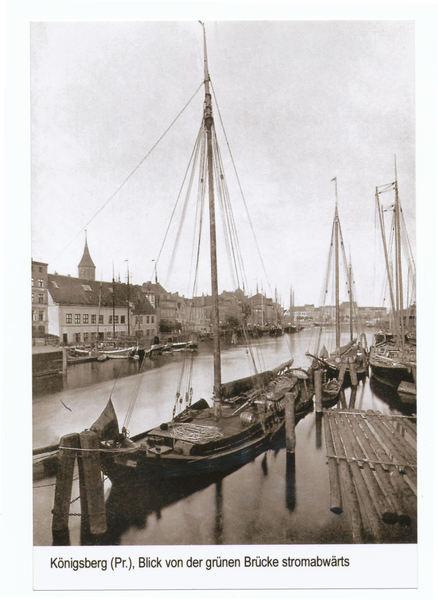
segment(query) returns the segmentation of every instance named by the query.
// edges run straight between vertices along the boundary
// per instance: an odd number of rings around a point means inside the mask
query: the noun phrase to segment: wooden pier
[[[330,484],[330,510],[336,514],[347,512],[350,519],[353,543],[361,543],[372,542],[383,543],[388,539],[389,529],[397,523],[403,527],[416,528],[417,508],[417,483],[416,418],[399,415],[384,415],[378,411],[362,411],[355,409],[335,408],[323,411],[323,417]]]

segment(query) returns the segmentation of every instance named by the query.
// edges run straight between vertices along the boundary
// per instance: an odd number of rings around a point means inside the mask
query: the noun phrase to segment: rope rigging
[[[100,208],[88,221],[81,229],[59,253],[55,258],[49,262],[55,262],[59,257],[70,245],[88,226],[103,210],[125,185],[150,155],[153,151],[167,134],[189,105],[202,87],[203,83],[202,82],[195,92],[183,108],[178,114],[161,136],[136,166],[116,189],[114,192],[105,202]]]
[[[196,298],[198,279],[205,199],[207,194],[207,167],[206,134],[202,123],[171,218],[175,216],[177,206],[185,189],[185,198],[181,216],[171,255],[168,278],[173,268],[187,213],[188,201],[192,193],[196,170],[198,170],[198,188],[194,231],[189,273],[192,284],[192,297]],[[236,223],[233,213],[229,192],[224,173],[224,166],[217,137],[217,133],[213,122],[211,128],[212,136],[213,158],[212,167],[218,205],[221,213],[224,235],[225,249],[229,264],[234,286],[244,290],[248,288]],[[182,363],[175,400],[174,415],[185,407],[190,406],[192,398],[193,354],[189,358],[185,358]],[[247,353],[248,359],[255,374],[260,372],[261,357],[258,348],[255,355],[250,343],[250,338],[245,320],[245,311],[242,310],[241,329],[248,348]],[[251,228],[254,233],[233,158],[230,150],[230,155]],[[157,264],[162,252],[170,227],[169,223],[158,257],[155,262]],[[195,308],[195,302],[191,302],[189,313],[189,322]],[[229,148],[228,140],[221,120],[223,131]],[[257,249],[260,255],[259,247],[256,240]]]

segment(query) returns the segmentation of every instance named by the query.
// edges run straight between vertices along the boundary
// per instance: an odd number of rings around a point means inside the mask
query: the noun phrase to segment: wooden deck
[[[399,415],[386,415],[372,410],[340,409],[335,408],[323,411],[323,417],[330,482],[330,510],[335,513],[347,512],[351,523],[353,543],[375,542],[384,543],[388,537],[389,529],[397,523],[402,526],[416,529],[417,513],[417,483],[416,418]]]

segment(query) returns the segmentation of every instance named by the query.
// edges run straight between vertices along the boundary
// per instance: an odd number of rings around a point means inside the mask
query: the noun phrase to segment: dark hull
[[[101,469],[115,485],[122,485],[132,481],[139,483],[168,480],[176,481],[182,479],[224,475],[239,468],[252,461],[263,452],[284,441],[285,435],[285,415],[278,415],[264,423],[264,427],[259,423],[255,424],[238,439],[226,445],[221,449],[212,449],[211,454],[192,456],[156,454],[150,451],[146,452],[145,446],[134,449],[122,449],[101,453]],[[313,404],[312,395],[304,402],[300,402],[296,410],[295,419],[296,424],[313,410]],[[141,438],[135,441],[139,445],[143,442]]]
[[[102,470],[116,486],[134,479],[138,482],[187,478],[205,476],[216,474],[223,474],[236,469],[253,460],[262,452],[269,447],[269,438],[259,435],[234,448],[216,453],[211,456],[199,457],[175,457],[169,458],[157,455],[147,455],[143,452],[124,454],[120,453],[114,458],[107,454],[101,458]]]
[[[411,383],[415,383],[415,381],[412,372],[407,368],[401,365],[394,366],[390,367],[391,366],[386,367],[378,364],[374,364],[370,362],[372,376],[383,385],[393,388],[397,390],[402,381]]]
[[[313,409],[313,388],[307,377],[292,375],[279,375],[280,388],[272,392],[269,401],[260,402],[260,391],[246,390],[250,385],[252,378],[246,378],[224,385],[223,389],[239,395],[236,400],[222,406],[222,415],[216,419],[213,410],[204,399],[186,409],[172,420],[131,439],[124,438],[121,445],[103,442],[101,446],[100,461],[102,470],[114,484],[122,484],[129,481],[171,480],[225,473],[236,469],[253,460],[262,452],[270,448],[278,437],[284,438],[285,422],[285,401],[295,402],[295,424]],[[117,440],[116,432],[107,428],[115,426],[112,402],[91,429],[100,432],[100,440]],[[281,372],[289,367],[285,364],[280,367]],[[254,393],[258,399],[254,405]],[[242,404],[245,397],[250,399]],[[265,375],[268,379],[269,372],[260,375]]]
[[[398,349],[396,345],[392,343],[386,343],[372,348],[369,362],[372,375],[377,381],[386,386],[397,390],[402,382],[406,382],[411,384],[415,384],[416,365],[416,353],[414,347],[407,346],[404,350]]]

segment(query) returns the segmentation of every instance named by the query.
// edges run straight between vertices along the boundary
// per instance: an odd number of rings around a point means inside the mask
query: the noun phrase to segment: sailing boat
[[[325,295],[327,292],[329,275],[333,260],[332,252],[335,252],[334,260],[335,278],[335,320],[336,342],[335,351],[329,354],[324,345],[318,354],[318,349],[321,339],[322,327],[320,328],[315,356],[307,352],[307,354],[314,358],[314,365],[319,364],[325,370],[326,380],[322,387],[323,403],[328,404],[333,403],[338,396],[342,386],[348,387],[352,385],[356,386],[358,382],[366,377],[368,371],[366,347],[366,338],[362,335],[360,343],[353,336],[353,311],[354,303],[353,296],[351,264],[348,270],[348,289],[350,304],[350,341],[345,345],[341,347],[340,302],[340,248],[342,248],[343,260],[345,269],[347,264],[338,211],[337,177],[331,180],[335,182],[336,205],[332,228],[328,266],[325,284]]]
[[[188,477],[201,474],[222,473],[228,472],[255,458],[258,454],[269,447],[276,435],[280,434],[285,422],[285,402],[295,402],[295,422],[311,411],[313,391],[306,373],[292,368],[293,358],[276,368],[224,384],[221,380],[220,332],[215,210],[214,166],[218,164],[217,151],[217,141],[213,117],[208,66],[205,28],[201,22],[204,30],[204,82],[205,96],[202,131],[206,149],[206,186],[208,191],[210,226],[210,255],[213,314],[213,407],[203,398],[189,405],[170,420],[130,439],[125,428],[120,433],[117,419],[111,399],[100,417],[90,428],[99,436],[101,469],[114,482],[123,482],[132,478],[165,478]],[[222,171],[216,180],[223,180]]]
[[[381,231],[391,303],[392,336],[390,340],[386,340],[373,346],[370,353],[370,364],[372,376],[381,383],[402,393],[411,395],[412,399],[416,399],[416,345],[406,340],[406,312],[404,308],[402,261],[402,236],[407,240],[407,234],[404,228],[403,214],[400,203],[396,170],[394,182],[384,186],[376,187],[375,197]],[[392,274],[389,253],[387,245],[383,220],[383,208],[380,204],[379,195],[388,191],[394,191],[395,195],[392,229],[394,240],[394,274]],[[408,254],[409,262],[415,267],[412,256]]]

